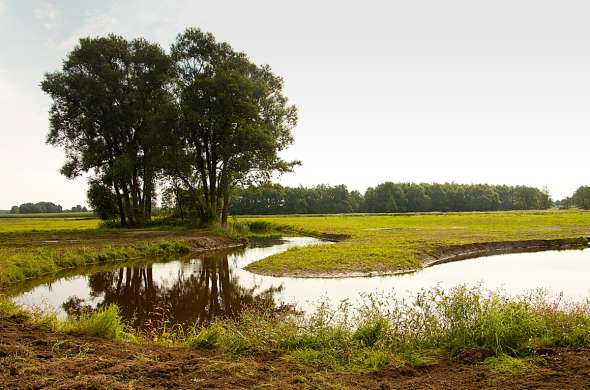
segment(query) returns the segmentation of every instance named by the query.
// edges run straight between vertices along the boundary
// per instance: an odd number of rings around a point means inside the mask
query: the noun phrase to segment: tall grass
[[[135,332],[129,326],[125,324],[119,312],[119,308],[115,305],[111,305],[106,308],[90,313],[85,313],[78,317],[70,318],[61,324],[61,330],[70,333],[75,333],[104,338],[108,339],[123,340],[131,341],[135,339]]]
[[[232,354],[279,356],[334,368],[362,369],[380,367],[401,358],[414,363],[424,357],[442,353],[456,355],[473,348],[482,348],[495,356],[525,357],[534,355],[537,348],[545,347],[590,347],[590,306],[569,304],[551,299],[540,290],[525,297],[510,298],[499,293],[487,293],[478,288],[470,289],[462,287],[447,292],[437,289],[422,292],[411,302],[371,297],[359,311],[353,311],[346,305],[337,308],[321,307],[314,316],[307,318],[290,315],[276,316],[254,313],[245,316],[238,322],[219,321],[194,331],[187,341],[193,348],[206,348]]]
[[[111,339],[166,345],[184,345],[192,348],[212,350],[231,355],[244,355],[293,360],[325,368],[352,371],[379,368],[391,363],[404,362],[419,364],[442,355],[456,356],[474,349],[487,351],[482,356],[489,367],[502,371],[518,371],[531,366],[539,349],[551,347],[590,347],[590,303],[572,304],[538,291],[525,296],[509,297],[501,293],[484,291],[480,288],[459,287],[446,292],[441,289],[423,291],[410,301],[398,300],[391,297],[366,297],[365,304],[359,309],[352,309],[348,302],[334,308],[322,304],[312,316],[304,316],[293,313],[279,313],[254,311],[245,313],[237,320],[216,320],[206,326],[187,328],[164,326],[159,331],[151,329],[150,334],[142,334],[131,330],[123,321],[115,305],[60,322],[54,315],[29,314],[28,323],[50,330],[89,335]],[[7,301],[0,300],[0,318],[22,314],[17,307]]]
[[[0,319],[20,317],[28,324],[41,329],[48,331],[60,332],[92,336],[106,339],[132,341],[137,340],[136,332],[126,324],[120,314],[119,309],[116,305],[111,305],[105,308],[101,308],[91,312],[85,312],[78,316],[72,316],[64,320],[59,320],[55,313],[47,313],[36,309],[30,311],[26,311],[7,298],[0,296]]]

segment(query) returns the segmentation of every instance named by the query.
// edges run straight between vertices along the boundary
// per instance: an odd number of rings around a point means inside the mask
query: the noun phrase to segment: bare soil
[[[328,389],[332,388],[371,389],[573,389],[590,388],[590,350],[544,350],[545,356],[539,366],[522,374],[503,374],[492,371],[480,362],[487,354],[481,351],[474,351],[453,359],[445,358],[424,366],[392,365],[373,372],[347,373],[328,371],[275,358],[234,358],[207,351],[197,351],[186,348],[171,348],[130,344],[110,341],[89,337],[48,332],[25,325],[20,318],[0,320],[0,389],[133,389],[156,388],[202,389],[207,388],[230,389],[274,388],[287,389]]]

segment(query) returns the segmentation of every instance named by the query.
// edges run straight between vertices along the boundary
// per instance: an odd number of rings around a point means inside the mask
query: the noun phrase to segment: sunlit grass
[[[74,333],[104,338],[109,339],[131,341],[136,340],[135,332],[128,326],[124,322],[116,305],[111,305],[106,308],[75,318],[71,318],[60,324],[60,330],[69,333]]]
[[[65,320],[60,320],[54,312],[44,312],[38,309],[27,311],[19,307],[8,298],[0,296],[0,319],[5,318],[12,318],[18,316],[24,319],[25,323],[45,331],[71,333],[116,340],[132,341],[136,341],[136,332],[127,325],[122,318],[116,305],[111,305],[105,308],[99,309],[90,313],[85,313],[77,317],[70,317]]]
[[[153,257],[174,254],[188,253],[189,247],[185,242],[176,240],[165,240],[154,242],[146,242],[122,246],[84,247],[62,248],[53,248],[41,247],[33,248],[27,251],[18,251],[4,257],[0,263],[0,287],[13,283],[37,277],[64,269],[78,267],[93,264],[100,264],[118,261],[125,261],[145,257]]]
[[[295,248],[249,265],[248,269],[254,272],[266,274],[311,276],[317,274],[348,272],[391,272],[419,268],[424,255],[445,247],[466,244],[505,241],[590,237],[590,213],[581,211],[540,211],[536,212],[489,212],[394,215],[335,215],[313,216],[276,216],[252,217],[239,219],[246,222],[269,223],[280,229],[318,236],[347,236],[346,240],[335,245]]]
[[[484,364],[492,370],[500,373],[509,374],[519,374],[528,371],[533,370],[535,367],[534,363],[528,358],[523,358],[513,357],[508,355],[502,354],[503,355],[493,356],[485,359]]]
[[[31,232],[56,231],[73,230],[84,230],[99,228],[100,220],[89,218],[68,218],[64,217],[60,218],[55,217],[53,218],[33,217],[25,218],[8,218],[0,218],[0,233]]]
[[[402,361],[419,366],[442,355],[456,356],[465,351],[483,349],[495,358],[485,363],[494,369],[513,372],[528,368],[537,348],[558,347],[590,347],[590,306],[569,304],[553,300],[541,292],[512,299],[499,293],[489,293],[478,288],[470,289],[459,287],[448,292],[438,289],[423,292],[410,302],[398,301],[387,298],[370,298],[362,308],[352,313],[347,305],[337,308],[321,307],[313,317],[302,317],[290,315],[277,316],[253,313],[244,316],[238,321],[218,321],[196,330],[186,341],[192,348],[211,349],[234,355],[255,355],[282,358],[335,369],[371,369]]]

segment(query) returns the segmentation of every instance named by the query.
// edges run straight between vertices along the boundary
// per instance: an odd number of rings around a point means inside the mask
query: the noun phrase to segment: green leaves
[[[117,208],[122,222],[138,223],[149,218],[155,177],[162,168],[162,156],[165,145],[171,140],[172,129],[176,122],[176,109],[170,87],[174,77],[174,70],[170,57],[157,45],[140,38],[130,41],[112,34],[106,37],[92,38],[83,38],[66,59],[60,71],[46,75],[40,87],[51,96],[53,102],[50,112],[50,131],[47,137],[47,143],[64,148],[66,161],[60,173],[70,178],[92,171],[94,175],[93,182],[99,181],[103,190],[101,200],[115,198],[120,206],[107,206],[109,210]],[[102,215],[113,215],[110,210]]]
[[[216,219],[222,210],[226,219],[232,189],[244,180],[267,179],[275,172],[286,172],[299,162],[285,162],[278,153],[294,141],[290,132],[297,120],[297,111],[282,94],[283,80],[271,72],[270,67],[253,64],[244,53],[234,51],[228,44],[217,42],[212,34],[195,29],[188,29],[177,37],[169,56],[158,45],[140,38],[129,41],[118,35],[94,38],[83,38],[66,59],[60,71],[46,75],[40,87],[53,99],[47,143],[64,148],[66,160],[61,172],[70,179],[92,170],[94,177],[110,194],[101,191],[101,200],[113,198],[118,205],[108,206],[105,215],[111,215],[111,210],[117,209],[122,223],[138,224],[150,217],[150,206],[155,193],[156,178],[163,178],[181,183],[182,189],[195,195],[202,219]]]

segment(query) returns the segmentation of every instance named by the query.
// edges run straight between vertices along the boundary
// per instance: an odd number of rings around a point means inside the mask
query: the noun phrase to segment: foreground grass
[[[395,215],[348,215],[248,217],[240,220],[247,223],[267,224],[284,231],[293,231],[316,236],[347,238],[338,244],[293,249],[251,264],[247,268],[253,272],[265,274],[299,276],[330,275],[342,273],[384,273],[419,269],[425,256],[458,245],[493,242],[547,239],[577,238],[590,236],[590,213],[581,211],[541,211],[537,212],[492,212]]]
[[[291,314],[272,314],[259,311],[245,314],[241,319],[233,321],[216,321],[203,327],[184,329],[164,326],[158,333],[140,334],[123,324],[116,305],[61,322],[52,314],[25,313],[9,301],[0,300],[0,318],[18,315],[26,317],[28,323],[49,330],[88,335],[147,344],[153,343],[211,350],[227,355],[278,358],[333,370],[356,371],[370,370],[393,364],[422,365],[443,356],[459,357],[473,350],[482,351],[481,360],[492,370],[508,373],[517,373],[534,368],[538,360],[537,350],[558,347],[590,348],[590,308],[588,304],[574,305],[552,300],[541,292],[517,298],[460,287],[448,292],[440,290],[424,291],[411,303],[389,299],[368,299],[365,306],[354,312],[347,305],[336,308],[320,307],[314,316],[307,317]]]
[[[234,355],[254,355],[277,356],[336,369],[370,369],[401,361],[420,365],[439,355],[457,356],[469,350],[482,349],[491,357],[486,363],[498,371],[516,371],[526,369],[539,348],[558,347],[590,347],[590,305],[566,305],[556,301],[550,302],[542,292],[519,298],[509,298],[498,293],[488,294],[480,290],[461,287],[447,293],[441,290],[424,291],[412,302],[371,299],[362,309],[353,313],[342,307],[336,310],[320,309],[316,315],[308,319],[267,317],[258,314],[246,317],[238,322],[216,322],[189,337],[187,343],[196,348],[211,348]]]
[[[112,305],[106,308],[98,310],[92,313],[87,313],[78,317],[60,321],[54,313],[45,313],[38,311],[27,312],[6,298],[0,298],[0,318],[23,317],[26,323],[44,330],[59,332],[80,334],[114,340],[125,341],[137,341],[136,333],[122,321],[117,305]]]

